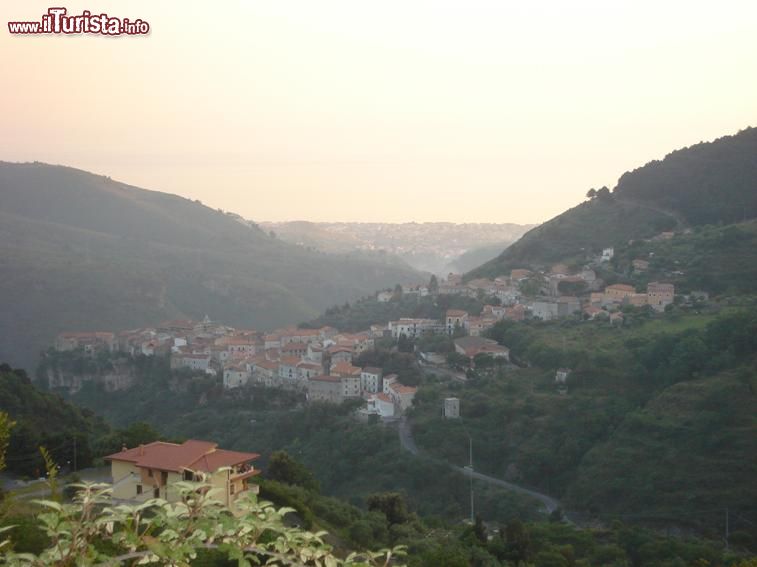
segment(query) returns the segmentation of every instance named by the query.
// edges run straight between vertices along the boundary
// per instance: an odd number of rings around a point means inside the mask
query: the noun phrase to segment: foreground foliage
[[[284,518],[289,509],[276,509],[270,504],[256,501],[254,497],[237,502],[241,515],[235,516],[214,499],[210,486],[194,483],[176,483],[183,496],[182,502],[170,503],[160,499],[153,499],[138,505],[111,504],[109,486],[100,484],[81,484],[72,503],[62,504],[52,501],[39,501],[45,510],[37,517],[50,544],[38,553],[18,553],[13,550],[13,541],[11,537],[2,542],[0,562],[15,566],[44,566],[150,564],[188,566],[204,551],[212,551],[215,561],[232,560],[241,566],[256,565],[290,565],[337,566],[388,565],[392,558],[403,553],[401,548],[379,552],[352,553],[345,558],[336,557],[332,547],[324,542],[325,533],[313,533],[285,525]]]

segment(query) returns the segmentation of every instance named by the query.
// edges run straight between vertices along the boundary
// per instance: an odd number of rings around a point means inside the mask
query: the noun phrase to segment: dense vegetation
[[[757,128],[749,128],[736,134],[673,152],[660,161],[655,161],[622,176],[612,192],[606,189],[590,192],[590,199],[532,230],[498,257],[471,272],[468,277],[494,276],[509,272],[513,268],[546,266],[559,261],[582,263],[605,247],[625,245],[628,241],[649,238],[662,231],[691,226],[740,222],[757,217]]]
[[[684,294],[693,291],[706,291],[711,295],[736,295],[757,292],[757,222],[753,221],[731,225],[695,227],[691,232],[678,234],[670,240],[652,241],[635,241],[631,244],[617,248],[609,268],[613,274],[602,273],[604,279],[619,277],[643,289],[647,282],[657,280],[668,281],[675,284],[677,292]],[[634,270],[632,264],[633,259],[644,259],[649,261],[649,269],[641,272]]]
[[[363,258],[322,254],[282,242],[236,217],[174,195],[143,190],[75,169],[39,164],[0,164],[0,265],[4,276],[0,282],[3,310],[0,320],[0,358],[19,366],[32,367],[40,350],[48,347],[57,332],[71,330],[122,330],[156,324],[163,320],[186,317],[200,319],[205,315],[231,325],[264,329],[305,320],[338,302],[372,293],[377,288],[417,280],[419,274],[405,265],[377,257]]]
[[[693,526],[706,531],[721,529],[726,506],[738,515],[743,540],[756,546],[757,503],[757,462],[747,456],[757,454],[757,341],[757,308],[750,304],[719,313],[675,310],[663,319],[648,319],[644,313],[628,313],[626,326],[618,328],[602,322],[500,323],[490,334],[511,348],[514,357],[531,368],[484,372],[464,385],[441,382],[422,389],[412,413],[418,445],[459,465],[467,462],[467,435],[473,436],[475,463],[480,470],[537,487],[562,498],[569,510],[611,517]],[[439,422],[437,415],[444,396],[460,396],[463,420]],[[555,370],[560,367],[571,368],[566,395],[555,386]]]
[[[44,462],[39,450],[43,445],[65,472],[90,466],[100,457],[120,450],[122,445],[133,446],[158,439],[158,433],[146,424],[130,420],[127,427],[114,429],[99,415],[89,409],[83,409],[68,402],[59,396],[36,388],[23,370],[13,369],[7,364],[0,364],[0,410],[8,414],[15,424],[11,431],[7,452],[7,469],[16,475],[39,477],[45,471]]]
[[[621,176],[612,194],[620,199],[636,201],[674,212],[682,217],[689,225],[697,225],[738,222],[757,217],[757,128],[745,128],[736,135],[722,137],[710,143],[705,142],[671,152],[662,160],[656,160]]]

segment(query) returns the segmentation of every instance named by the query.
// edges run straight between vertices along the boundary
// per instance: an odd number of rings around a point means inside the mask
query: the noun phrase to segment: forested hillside
[[[529,232],[495,259],[472,271],[468,277],[493,276],[505,273],[514,268],[546,266],[557,261],[573,261],[580,264],[607,247],[627,244],[629,240],[647,239],[663,231],[706,225],[726,224],[744,221],[757,217],[757,128],[748,128],[736,134],[675,151],[664,158],[622,175],[614,189],[591,190],[589,200],[561,214]]]
[[[242,219],[175,195],[148,191],[75,169],[50,165],[0,163],[0,298],[0,358],[29,368],[58,332],[66,330],[118,330],[145,326],[172,318],[201,318],[205,315],[232,325],[264,329],[311,318],[332,304],[359,297],[386,286],[424,279],[407,266],[377,257],[361,258],[318,253],[279,241]]]
[[[757,313],[753,301],[746,298],[740,307],[675,309],[660,320],[630,307],[622,328],[605,322],[568,320],[548,323],[499,323],[490,335],[511,348],[511,357],[529,367],[513,370],[484,372],[464,385],[442,383],[424,389],[413,412],[417,442],[421,447],[462,465],[468,460],[466,441],[472,435],[478,469],[540,488],[561,499],[568,510],[602,517],[715,530],[720,526],[725,506],[740,514],[739,528],[756,544],[757,534],[749,525],[757,520],[755,479],[757,464],[751,456],[757,453],[757,358]],[[462,423],[437,418],[442,398],[452,395],[461,398]],[[559,368],[571,369],[565,391],[555,385],[555,372]]]

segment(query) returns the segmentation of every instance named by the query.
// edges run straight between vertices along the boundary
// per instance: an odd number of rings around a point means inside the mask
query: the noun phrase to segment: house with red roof
[[[180,499],[180,494],[174,483],[181,481],[195,481],[210,484],[215,492],[213,496],[234,511],[236,501],[250,493],[258,494],[258,486],[249,481],[261,471],[253,467],[252,462],[258,458],[259,454],[219,449],[216,443],[197,440],[188,440],[181,444],[158,441],[132,448],[123,448],[120,452],[104,457],[111,465],[113,499],[140,502],[159,497],[173,503]]]

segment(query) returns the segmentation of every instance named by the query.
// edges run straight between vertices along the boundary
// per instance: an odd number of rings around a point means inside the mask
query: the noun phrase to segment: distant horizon
[[[538,224],[577,204],[591,187],[614,186],[620,175],[679,148],[733,133],[757,121],[757,74],[749,72],[757,58],[754,30],[757,2],[726,0],[718,5],[694,0],[564,3],[462,2],[417,0],[371,3],[331,0],[310,3],[240,2],[225,4],[221,14],[199,1],[98,0],[96,8],[111,16],[149,22],[149,33],[116,37],[87,34],[10,34],[6,22],[39,20],[51,5],[41,0],[8,0],[1,5],[5,29],[0,35],[0,72],[9,87],[0,91],[4,116],[0,154],[14,161],[37,160],[106,173],[140,187],[181,195],[253,219],[330,221],[496,223]],[[91,0],[71,0],[64,5],[70,15],[93,9]]]

